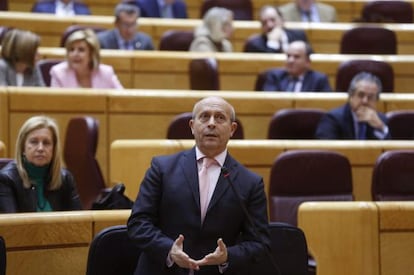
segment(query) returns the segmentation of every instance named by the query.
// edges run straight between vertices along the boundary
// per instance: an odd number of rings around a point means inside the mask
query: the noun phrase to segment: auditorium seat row
[[[321,2],[334,6],[337,11],[337,20],[340,22],[350,22],[361,17],[364,6],[368,0],[363,1],[355,0],[318,0]],[[101,1],[85,0],[84,2],[89,6],[93,15],[112,15],[114,7],[119,2],[116,0],[109,0]],[[14,11],[30,11],[34,1],[26,0],[16,0],[10,1],[8,1],[9,10]],[[201,2],[198,0],[186,0],[188,14],[190,18],[200,18]],[[260,9],[263,5],[270,4],[281,5],[292,1],[290,0],[278,0],[271,3],[266,0],[256,0],[252,1],[253,7],[253,16],[257,17]],[[412,0],[407,2],[412,3]]]
[[[62,36],[65,31],[70,25],[89,26],[98,29],[109,29],[114,27],[114,20],[113,16],[77,16],[62,18],[24,12],[0,12],[0,26],[4,26],[20,28],[30,30],[38,34],[42,37],[41,45],[45,47],[57,47],[61,44]],[[345,31],[361,25],[360,23],[316,23],[286,22],[285,27],[293,29],[300,29],[306,32],[308,39],[316,53],[340,53],[340,41]],[[138,28],[152,37],[156,48],[159,49],[161,37],[169,30],[192,31],[202,22],[198,19],[170,19],[148,18],[140,18]],[[414,29],[413,24],[401,24],[386,23],[374,25],[386,28],[395,32],[397,43],[397,50],[398,54],[414,54],[414,49],[413,43],[414,39],[413,33]],[[235,52],[241,52],[247,39],[253,34],[260,33],[260,21],[234,21],[234,32],[231,39]]]
[[[228,53],[171,52],[166,51],[145,51],[101,50],[102,62],[113,66],[121,82],[125,88],[146,89],[190,89],[190,63],[195,59],[212,58],[216,60],[220,81],[220,90],[241,91],[252,91],[255,87],[255,83],[259,73],[270,68],[281,67],[285,66],[286,56],[282,54]],[[414,55],[356,55],[334,54],[313,54],[312,59],[312,68],[327,74],[332,87],[336,87],[337,72],[343,62],[358,59],[386,62],[390,65],[394,74],[393,84],[395,93],[413,93],[414,81],[414,71],[410,69],[414,63]],[[65,60],[65,48],[42,48],[38,49],[42,59]]]
[[[307,274],[307,248],[306,239],[303,231],[296,227],[283,223],[269,222],[270,244],[270,253],[261,258],[256,260],[253,264],[248,267],[249,271],[254,271],[254,274],[267,275],[274,275],[276,268],[274,264],[276,262],[277,270],[281,274]],[[124,225],[118,225],[109,227],[97,234],[91,244],[89,251],[86,275],[108,275],[133,274],[141,252],[128,239],[127,227]],[[268,256],[275,257],[273,262]]]
[[[318,275],[346,275],[350,274],[381,275],[410,274],[414,273],[414,267],[412,259],[414,244],[414,226],[412,217],[414,213],[414,202],[306,202],[299,207],[299,227],[304,231],[308,247],[317,260]],[[108,211],[82,211],[46,213],[0,214],[0,234],[5,240],[7,252],[7,274],[61,274],[65,275],[80,274],[86,274],[86,270],[89,248],[93,238],[103,229],[115,225],[121,225],[125,223],[130,214],[130,210],[112,210]]]
[[[215,91],[163,90],[128,90],[120,91],[85,89],[59,89],[4,87],[0,89],[0,140],[6,145],[4,157],[13,156],[17,133],[23,122],[31,116],[44,113],[56,118],[60,126],[60,130],[63,144],[68,122],[71,118],[81,115],[90,115],[98,120],[100,129],[99,142],[97,149],[97,157],[107,183],[109,179],[108,173],[110,157],[110,147],[112,142],[119,139],[165,139],[170,121],[178,114],[191,111],[195,102],[205,96],[218,95]],[[343,104],[348,96],[344,93],[270,93],[219,91],[220,95],[233,104],[237,112],[237,116],[243,124],[244,136],[246,140],[259,139],[267,139],[267,134],[270,121],[274,113],[281,109],[318,108],[326,111]],[[385,113],[390,111],[414,109],[414,94],[383,94],[381,99],[378,103],[378,109]]]
[[[267,133],[267,139],[315,139],[314,135],[320,119],[326,112],[325,110],[313,108],[290,108],[276,111],[273,115],[270,121]],[[392,140],[407,140],[414,139],[414,127],[407,127],[407,125],[414,125],[414,110],[403,110],[399,111],[392,111],[387,113],[389,132]],[[176,115],[168,126],[166,137],[168,139],[193,139],[194,137],[189,126],[189,122],[192,117],[192,112],[187,112]],[[231,139],[244,139],[244,131],[242,122],[237,118],[236,119],[238,126]]]
[[[7,274],[60,274],[65,275],[82,274],[86,274],[86,266],[89,246],[94,236],[103,229],[109,226],[121,224],[125,224],[130,214],[130,210],[117,210],[113,211],[78,211],[37,213],[0,214],[0,234],[5,240],[7,252]]]
[[[344,155],[350,162],[352,173],[352,193],[355,200],[372,200],[371,190],[371,186],[373,171],[377,160],[383,152],[387,151],[403,149],[414,149],[413,141],[331,141],[307,140],[230,140],[229,145],[229,152],[243,164],[263,177],[265,185],[266,191],[269,190],[271,170],[273,163],[277,157],[285,151],[298,150],[321,150],[334,151]],[[126,186],[126,193],[131,199],[135,199],[141,182],[153,156],[173,153],[185,149],[189,149],[194,145],[194,141],[190,140],[148,140],[130,139],[128,140],[117,140],[112,143],[110,154],[110,182],[123,182]]]
[[[412,258],[414,243],[414,226],[412,217],[414,213],[414,202],[306,202],[299,207],[299,227],[304,231],[308,247],[315,257],[320,275],[341,275],[356,274],[379,275],[412,274],[414,270]],[[112,210],[108,211],[81,211],[46,213],[0,214],[0,234],[5,240],[7,252],[7,274],[61,274],[65,275],[80,274],[86,274],[87,261],[90,245],[94,237],[105,228],[115,225],[124,225],[130,214],[130,210]]]

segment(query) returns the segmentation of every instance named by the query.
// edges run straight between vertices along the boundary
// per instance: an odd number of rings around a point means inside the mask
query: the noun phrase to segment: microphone
[[[282,275],[281,271],[273,256],[272,256],[270,248],[266,245],[258,231],[254,223],[252,218],[245,205],[240,194],[236,188],[235,187],[230,177],[230,173],[228,169],[224,166],[220,167],[224,178],[226,179],[234,193],[235,193],[239,203],[247,219],[253,230],[253,233],[255,236],[259,241],[265,248],[266,255],[269,259],[271,261],[272,265],[276,272],[276,274]]]

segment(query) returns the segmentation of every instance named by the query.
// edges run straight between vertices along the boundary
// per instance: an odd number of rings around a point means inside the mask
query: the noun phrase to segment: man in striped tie
[[[237,127],[234,108],[221,97],[206,97],[195,104],[189,126],[195,138],[195,145],[192,149],[183,151],[173,155],[154,157],[151,164],[141,184],[139,193],[128,222],[128,232],[131,239],[142,252],[134,274],[172,274],[183,275],[196,274],[211,275],[228,274],[233,275],[242,274],[252,266],[253,259],[264,255],[270,244],[268,226],[266,200],[262,178],[244,167],[228,153],[227,144]]]

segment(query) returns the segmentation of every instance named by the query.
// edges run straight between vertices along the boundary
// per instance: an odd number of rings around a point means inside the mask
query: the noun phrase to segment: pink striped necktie
[[[210,166],[216,163],[215,159],[205,157],[204,156],[201,170],[199,172],[199,180],[200,200],[201,216],[202,222],[204,221],[204,217],[205,217],[208,206],[209,200],[210,182],[209,175],[208,171]]]

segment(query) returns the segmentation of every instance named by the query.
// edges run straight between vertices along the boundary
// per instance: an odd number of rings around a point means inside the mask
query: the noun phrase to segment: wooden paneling
[[[6,90],[2,89],[0,89],[0,157],[1,155],[3,157],[7,155],[7,149],[4,143],[1,142],[2,141],[8,143],[8,138],[7,138],[9,130],[9,113],[8,96]]]
[[[88,253],[88,247],[75,247],[57,248],[51,247],[53,248],[32,250],[13,251],[7,252],[7,274],[14,274],[18,275],[23,274],[56,274],[63,275],[86,274],[86,269]]]
[[[347,157],[351,164],[353,179],[353,192],[355,200],[363,201],[366,200],[371,200],[371,180],[372,170],[376,160],[380,154],[386,150],[405,148],[414,148],[414,144],[409,141],[352,141],[310,140],[230,140],[228,147],[230,154],[248,168],[262,176],[268,193],[271,166],[278,155],[283,152],[288,150],[303,149],[314,149],[331,150],[341,153]],[[126,193],[131,199],[135,199],[141,182],[153,156],[172,153],[180,151],[184,149],[189,149],[194,146],[194,140],[116,140],[111,144],[110,159],[110,174],[111,182],[123,182],[126,186]]]
[[[109,211],[78,211],[35,213],[4,214],[0,215],[0,235],[5,239],[7,254],[7,274],[85,274],[88,254],[90,244],[94,236],[105,227],[114,225],[125,224],[130,214],[130,210],[113,210]]]
[[[6,148],[3,142],[1,140],[0,142],[0,157],[5,157],[7,156],[6,152]]]
[[[414,265],[412,258],[414,251],[414,202],[308,202],[301,205],[299,209],[299,227],[303,229],[305,233],[309,249],[316,258],[318,275],[343,274],[392,275],[397,274],[414,274]]]
[[[192,59],[212,57],[217,60],[221,86],[221,90],[234,91],[253,91],[257,75],[261,71],[272,68],[284,66],[286,58],[284,54],[226,53],[171,52],[165,51],[141,51],[101,50],[102,62],[113,66],[116,72],[120,77],[125,88],[146,89],[189,89],[189,64]],[[414,71],[410,69],[414,66],[414,55],[375,56],[367,55],[313,54],[312,59],[312,65],[313,69],[327,74],[332,88],[335,89],[335,83],[337,68],[344,61],[356,59],[366,59],[383,61],[389,63],[394,69],[394,93],[413,93],[414,81]],[[41,48],[40,53],[42,58],[65,59],[65,53],[63,48]]]
[[[300,206],[298,214],[298,225],[304,231],[307,241],[308,247],[317,262],[317,275],[346,275],[351,274],[380,275],[379,256],[379,242],[378,219],[375,203],[371,202],[306,202]]]
[[[109,180],[110,145],[114,140],[123,139],[164,139],[170,122],[175,115],[192,110],[194,103],[203,97],[217,95],[216,91],[162,90],[126,90],[120,91],[85,89],[61,89],[25,87],[10,87],[0,89],[0,97],[5,102],[9,102],[0,111],[1,131],[0,139],[4,144],[3,151],[0,145],[0,154],[9,157],[14,157],[14,145],[17,134],[23,122],[33,115],[46,114],[55,118],[59,124],[62,144],[64,144],[67,124],[71,117],[85,115],[90,115],[98,119],[100,125],[97,158],[106,179]],[[219,95],[226,99],[235,107],[237,115],[243,124],[245,139],[266,139],[269,122],[274,112],[284,108],[318,108],[329,110],[342,104],[346,101],[347,95],[343,93],[269,93],[241,91],[241,92],[221,91]],[[414,93],[412,94],[383,94],[378,106],[379,110],[384,112],[402,109],[414,109]],[[335,147],[336,149],[347,151],[354,150],[353,160],[356,164],[353,176],[354,180],[370,179],[369,170],[377,153],[365,155],[359,149]],[[390,143],[390,150],[401,143]]]

